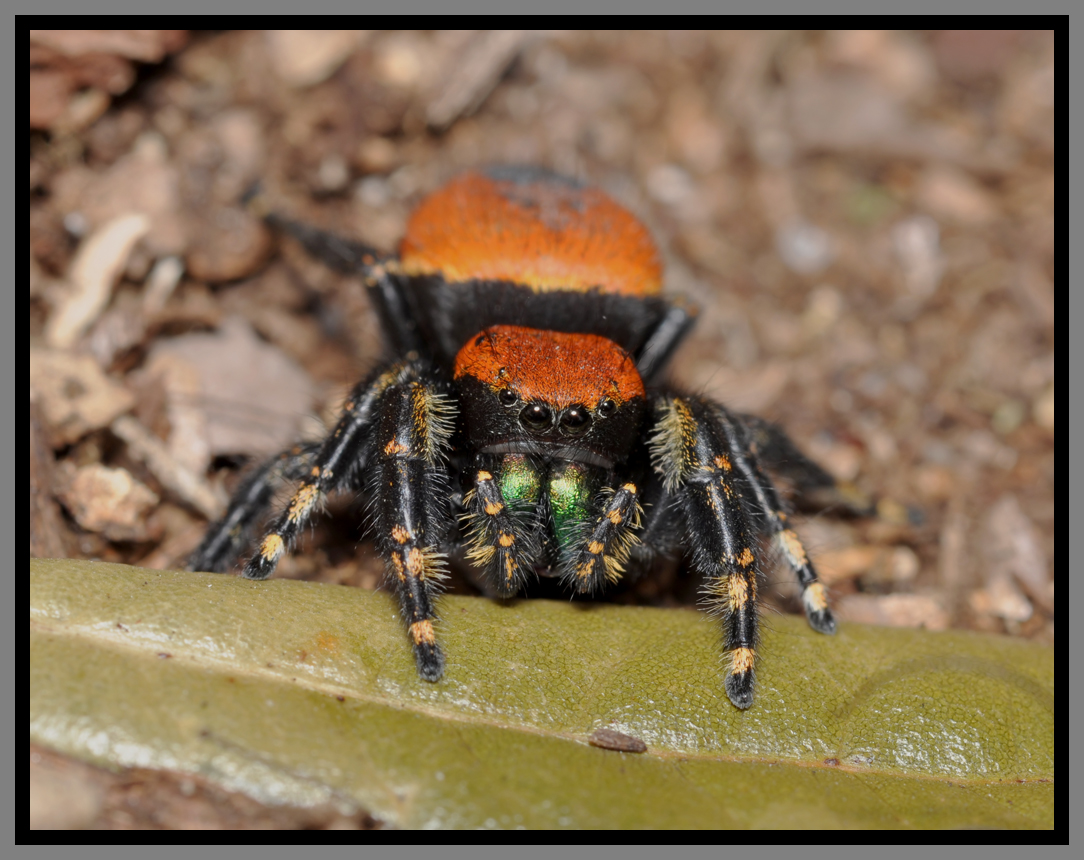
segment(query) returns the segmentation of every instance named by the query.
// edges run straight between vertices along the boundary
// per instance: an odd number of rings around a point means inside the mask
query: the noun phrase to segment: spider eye
[[[616,411],[617,405],[615,401],[609,398],[605,398],[599,403],[596,409],[597,412],[600,417],[608,417]]]
[[[534,430],[544,430],[549,428],[553,422],[553,414],[551,409],[547,406],[543,404],[529,404],[520,412],[520,419],[523,424]]]
[[[513,405],[518,401],[518,397],[512,389],[508,388],[503,388],[498,393],[498,400],[505,407]]]
[[[560,422],[561,430],[567,435],[578,435],[584,432],[590,424],[591,416],[586,407],[579,405],[573,405],[562,411],[560,418]]]

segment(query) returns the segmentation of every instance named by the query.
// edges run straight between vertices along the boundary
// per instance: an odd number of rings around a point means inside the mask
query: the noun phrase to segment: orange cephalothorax
[[[468,375],[496,390],[509,389],[524,401],[545,401],[558,408],[579,402],[593,410],[607,397],[618,406],[632,398],[645,396],[643,382],[630,356],[612,341],[596,335],[543,331],[515,326],[493,326],[480,333],[463,347],[456,358],[454,373],[456,380]]]
[[[462,412],[470,433],[482,452],[524,453],[545,452],[549,457],[610,467],[626,457],[642,419],[645,403],[645,387],[631,357],[618,345],[600,335],[553,332],[515,326],[491,326],[470,340],[458,353],[454,371]]]
[[[560,290],[583,291],[597,288],[603,292],[634,296],[653,296],[661,293],[662,267],[657,249],[645,226],[602,191],[538,169],[503,167],[465,173],[422,201],[412,215],[398,253],[402,271],[409,275],[440,274],[448,283],[482,280],[517,282],[541,292]]]

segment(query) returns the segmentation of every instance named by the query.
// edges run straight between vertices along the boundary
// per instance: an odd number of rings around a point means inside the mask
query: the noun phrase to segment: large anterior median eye
[[[578,435],[586,431],[591,421],[591,414],[585,406],[577,404],[564,409],[560,416],[560,429],[566,435]]]
[[[523,424],[529,428],[535,430],[543,430],[548,429],[552,426],[553,420],[553,413],[549,406],[542,404],[529,404],[520,412],[520,419]]]

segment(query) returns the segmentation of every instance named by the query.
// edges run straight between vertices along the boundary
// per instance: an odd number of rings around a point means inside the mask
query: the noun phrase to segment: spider
[[[263,216],[335,269],[362,274],[386,335],[388,359],[353,389],[334,428],[322,442],[294,447],[253,471],[239,486],[223,519],[211,525],[189,568],[222,572],[243,552],[283,480],[296,482],[295,490],[243,567],[246,579],[266,580],[329,493],[353,490],[369,501],[373,539],[395,586],[421,678],[439,681],[446,662],[434,631],[435,604],[450,552],[459,548],[496,595],[513,596],[534,576],[555,577],[576,593],[594,593],[645,566],[654,554],[685,552],[704,582],[708,607],[720,613],[729,660],[724,686],[731,703],[744,710],[754,699],[762,538],[772,541],[801,584],[804,610],[813,629],[831,635],[837,627],[825,595],[766,468],[789,477],[800,493],[834,487],[833,478],[799,451],[777,426],[705,398],[671,390],[661,380],[668,360],[695,322],[696,308],[680,298],[663,298],[661,257],[645,226],[601,190],[538,168],[501,166],[464,173],[423,200],[413,213],[396,255],[386,255],[268,212]]]

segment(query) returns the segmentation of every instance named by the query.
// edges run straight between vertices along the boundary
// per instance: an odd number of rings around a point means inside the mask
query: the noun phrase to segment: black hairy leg
[[[730,700],[740,708],[748,708],[753,701],[757,642],[759,631],[757,590],[760,571],[759,536],[774,538],[803,587],[803,600],[811,626],[823,633],[835,632],[835,622],[824,598],[824,591],[795,533],[788,528],[776,491],[759,467],[742,425],[720,405],[694,398],[662,396],[654,402],[655,428],[651,442],[653,464],[662,478],[666,494],[675,499],[684,516],[686,536],[695,568],[704,578],[709,601],[722,612],[724,620],[724,644],[731,657],[725,685]]]
[[[188,566],[194,571],[223,572],[233,563],[248,544],[254,530],[264,519],[276,493],[289,482],[297,482],[308,472],[320,448],[320,442],[303,445],[296,445],[266,461],[247,475],[232,496],[229,507],[223,518],[209,526],[202,542],[189,559]]]

